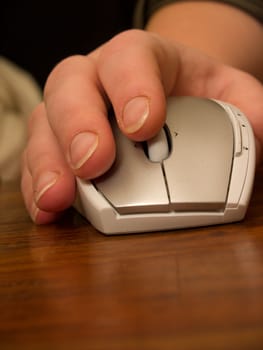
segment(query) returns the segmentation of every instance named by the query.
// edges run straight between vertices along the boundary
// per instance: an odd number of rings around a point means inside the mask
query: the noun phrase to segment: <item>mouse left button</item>
[[[151,213],[154,212],[165,212],[169,210],[169,200],[166,186],[162,170],[161,164],[152,162],[146,157],[141,144],[135,143],[122,135],[115,126],[113,129],[117,145],[117,152],[115,164],[106,174],[99,178],[94,180],[93,182],[98,191],[106,198],[119,214]]]

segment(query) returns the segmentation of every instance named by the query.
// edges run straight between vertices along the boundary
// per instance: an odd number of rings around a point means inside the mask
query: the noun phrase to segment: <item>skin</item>
[[[148,139],[157,133],[165,121],[165,105],[166,97],[172,95],[189,95],[215,98],[235,104],[249,117],[257,139],[257,156],[260,161],[263,138],[263,88],[260,81],[262,74],[260,60],[263,56],[263,29],[253,18],[232,7],[214,2],[189,2],[168,5],[154,14],[147,26],[147,31],[132,30],[121,33],[87,56],[72,56],[58,64],[50,74],[44,90],[44,100],[32,113],[29,123],[29,134],[27,146],[23,154],[21,187],[25,203],[33,221],[39,224],[46,224],[56,220],[65,209],[72,205],[75,197],[75,176],[88,179],[99,176],[111,166],[115,156],[115,143],[107,117],[109,106],[113,107],[120,129],[129,138],[137,141]],[[237,40],[242,32],[242,49]]]

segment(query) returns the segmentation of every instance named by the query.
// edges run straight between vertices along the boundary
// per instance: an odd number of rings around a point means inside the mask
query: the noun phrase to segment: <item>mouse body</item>
[[[111,122],[116,141],[117,151],[115,163],[107,173],[97,179],[89,181],[77,178],[78,198],[74,207],[89,220],[96,229],[106,234],[119,234],[168,230],[191,227],[205,226],[239,221],[244,218],[250,198],[253,186],[255,170],[255,143],[252,129],[247,119],[242,112],[232,105],[216,100],[185,96],[187,97],[170,97],[167,102],[167,114],[165,126],[157,136],[147,142],[141,143],[131,141],[120,132],[115,121]]]

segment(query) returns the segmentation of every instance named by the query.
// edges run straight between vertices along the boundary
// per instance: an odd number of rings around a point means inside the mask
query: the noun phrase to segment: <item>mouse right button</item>
[[[232,124],[223,108],[215,102],[210,100],[203,100],[185,97],[171,101],[175,105],[168,110],[167,122],[171,136],[172,149],[171,156],[163,162],[166,179],[169,191],[171,208],[176,211],[201,211],[222,210],[224,209],[227,197],[233,157],[233,145],[234,145]]]

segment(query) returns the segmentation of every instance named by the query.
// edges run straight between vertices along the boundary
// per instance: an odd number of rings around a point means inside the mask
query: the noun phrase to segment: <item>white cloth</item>
[[[26,139],[27,120],[30,113],[33,109],[40,101],[42,97],[42,93],[40,88],[30,74],[5,58],[0,56],[0,181],[6,181],[13,180],[18,178],[20,174],[20,160],[23,149],[25,145]]]

